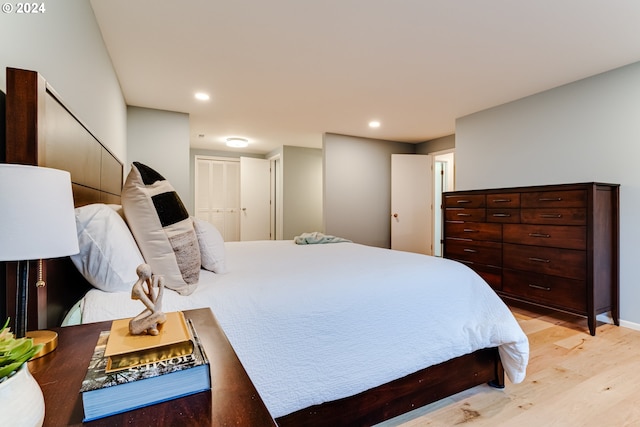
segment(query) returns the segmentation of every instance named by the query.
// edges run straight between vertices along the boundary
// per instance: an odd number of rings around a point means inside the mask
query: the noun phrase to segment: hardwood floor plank
[[[377,427],[416,427],[420,426],[441,427],[461,425],[477,427],[492,426],[517,427],[540,426],[574,427],[607,426],[640,426],[640,331],[599,323],[596,337],[589,335],[585,319],[567,314],[541,310],[537,312],[522,307],[511,306],[514,315],[529,338],[530,346],[530,358],[526,379],[520,384],[511,384],[508,380],[505,390],[497,390],[485,385],[478,386],[380,424]]]

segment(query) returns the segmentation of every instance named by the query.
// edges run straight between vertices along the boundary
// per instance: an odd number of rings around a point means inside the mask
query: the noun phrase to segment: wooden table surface
[[[256,427],[276,425],[241,364],[214,316],[209,309],[184,310],[185,317],[192,320],[210,361],[211,390],[161,403],[86,423],[91,426],[176,426],[249,426]],[[45,426],[82,425],[83,411],[82,401],[79,390],[100,332],[110,329],[111,321],[55,329],[59,336],[58,348],[51,353],[29,363],[29,368],[41,387],[45,400]]]

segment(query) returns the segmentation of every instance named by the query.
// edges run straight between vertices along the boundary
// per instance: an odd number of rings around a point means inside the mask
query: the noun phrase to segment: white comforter
[[[190,296],[181,296],[173,292],[165,292],[164,311],[170,311],[204,307],[211,307],[272,415],[278,417],[312,405],[352,395],[432,365],[482,348],[498,346],[504,367],[510,380],[515,383],[523,381],[528,360],[528,340],[509,310],[488,285],[466,266],[450,260],[347,243],[316,245],[297,245],[290,241],[226,242],[227,274],[218,275],[202,270],[199,288]],[[82,319],[84,323],[135,316],[143,307],[126,293],[107,293],[92,289],[82,302]]]

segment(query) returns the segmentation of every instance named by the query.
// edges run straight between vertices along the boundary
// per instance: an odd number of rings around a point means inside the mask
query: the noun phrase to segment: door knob
[[[393,216],[394,218],[398,218],[398,214],[396,213],[394,213]]]

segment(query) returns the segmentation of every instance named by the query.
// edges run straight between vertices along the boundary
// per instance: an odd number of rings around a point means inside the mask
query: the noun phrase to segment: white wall
[[[639,258],[640,224],[637,219],[640,208],[640,62],[513,102],[461,118],[456,121],[456,188],[460,190],[515,186],[596,181],[621,184],[620,218],[621,319],[640,325],[640,276],[636,267]]]
[[[129,172],[131,162],[138,161],[154,169],[170,182],[180,197],[186,208],[193,214],[192,191],[190,175],[189,126],[189,114],[136,107],[128,107],[127,156],[129,162],[125,167],[125,175]]]
[[[90,5],[89,1],[54,1],[45,3],[46,9],[45,13],[24,15],[0,13],[0,90],[6,90],[6,67],[20,68],[37,71],[43,75],[65,102],[116,157],[125,163],[126,159],[126,107],[117,78]]]

